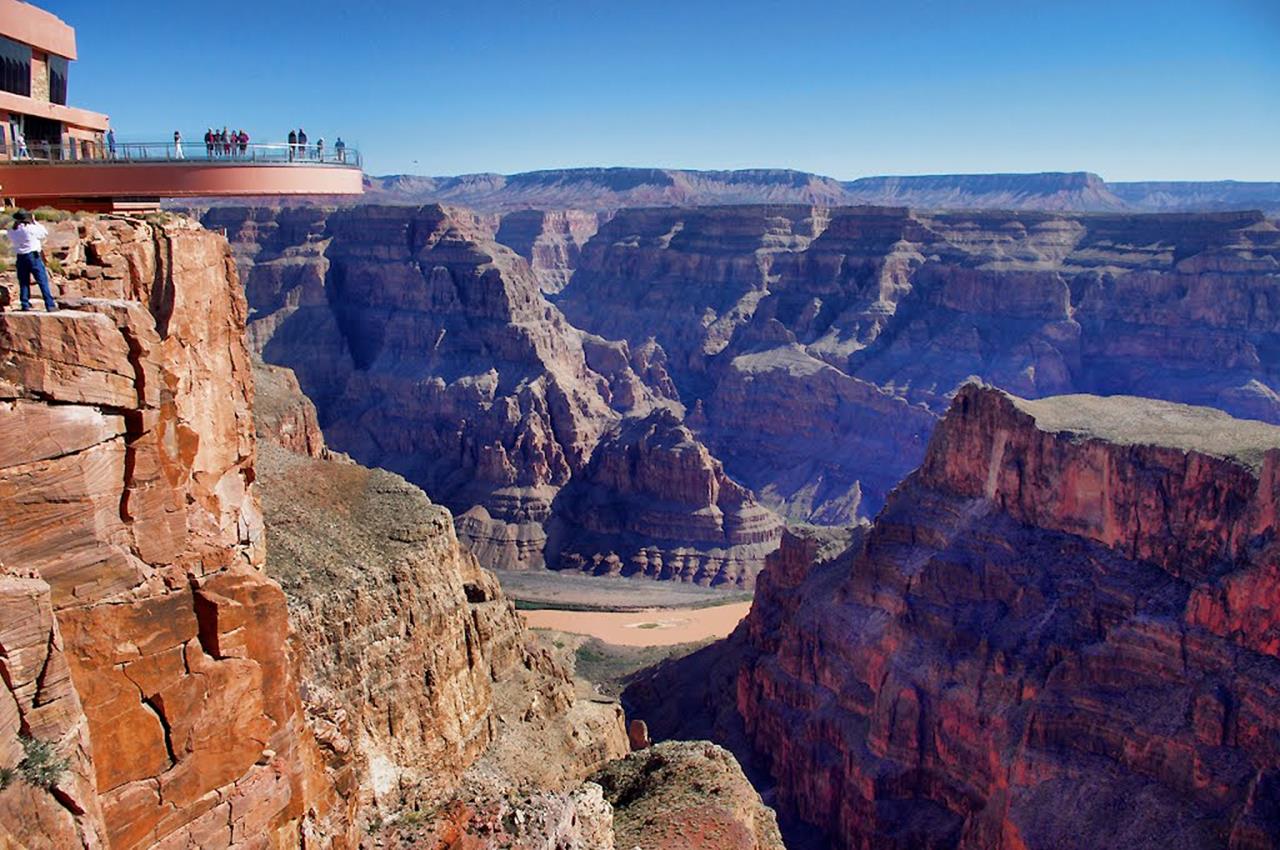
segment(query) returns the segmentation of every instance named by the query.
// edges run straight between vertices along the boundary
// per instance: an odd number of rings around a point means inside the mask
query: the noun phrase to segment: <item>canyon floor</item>
[[[545,609],[521,612],[526,624],[535,629],[551,629],[591,636],[611,644],[636,647],[671,646],[727,637],[750,610],[751,602],[734,602],[728,604],[698,608],[657,608],[618,612]]]

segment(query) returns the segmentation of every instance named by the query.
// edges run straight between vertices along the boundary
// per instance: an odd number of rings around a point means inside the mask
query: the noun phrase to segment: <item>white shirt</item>
[[[23,254],[41,251],[43,241],[50,235],[44,225],[38,222],[32,222],[16,226],[12,229],[4,232],[10,240],[17,254]]]

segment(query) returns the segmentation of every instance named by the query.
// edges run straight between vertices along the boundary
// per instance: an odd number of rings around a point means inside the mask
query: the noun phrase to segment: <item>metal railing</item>
[[[358,168],[362,166],[361,154],[352,147],[337,149],[327,142],[322,148],[309,141],[306,145],[283,143],[250,143],[244,145],[218,142],[208,146],[200,139],[195,142],[118,142],[112,147],[103,142],[80,140],[62,143],[29,142],[21,146],[0,144],[0,161],[15,163],[27,162],[40,164],[113,163],[190,163],[229,165],[262,164],[288,164],[341,166]]]

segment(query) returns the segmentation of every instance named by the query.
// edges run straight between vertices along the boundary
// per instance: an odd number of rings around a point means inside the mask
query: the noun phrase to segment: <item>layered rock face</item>
[[[663,350],[695,433],[724,461],[727,472],[792,519],[834,524],[876,514],[893,484],[921,461],[929,433],[956,388],[972,375],[1028,397],[1069,392],[1134,393],[1222,408],[1237,415],[1280,423],[1280,231],[1258,213],[1139,216],[992,212],[928,214],[895,208],[738,207],[620,210],[584,248],[571,283],[556,299],[570,321],[591,332],[636,344],[654,339]]]
[[[598,574],[643,574],[662,579],[676,578],[699,583],[749,585],[762,567],[767,554],[777,548],[782,526],[775,514],[758,505],[750,492],[727,477],[722,466],[669,409],[660,409],[644,419],[631,419],[599,444],[587,469],[559,495],[557,517],[561,524],[552,547],[563,566]]]
[[[1046,848],[1073,845],[1145,848],[1278,847],[1280,672],[1276,595],[1280,590],[1280,428],[1207,410],[1137,398],[1055,397],[1030,402],[972,384],[961,391],[933,437],[924,464],[895,490],[866,538],[838,557],[821,556],[810,540],[788,536],[760,580],[753,610],[737,637],[742,655],[736,701],[751,740],[770,762],[782,808],[826,829],[841,848]]]
[[[567,284],[579,257],[582,245],[598,230],[599,220],[596,213],[577,210],[530,210],[513,212],[503,215],[494,239],[512,249],[528,262],[544,293],[558,293]]]
[[[570,675],[537,647],[493,578],[458,544],[450,514],[396,474],[365,468],[343,458],[313,458],[264,443],[259,468],[272,543],[267,565],[285,589],[294,626],[308,651],[303,663],[307,707],[335,782],[357,788],[362,808],[387,816],[407,809],[432,807],[460,792],[464,772],[503,737],[543,735],[541,770],[505,770],[512,782],[531,781],[552,791],[583,778],[606,761],[627,751],[618,707],[576,699]],[[518,708],[500,721],[510,702]]]
[[[351,846],[346,803],[325,780],[318,749],[304,722],[284,594],[263,572],[262,519],[254,484],[253,389],[243,335],[246,307],[226,241],[183,221],[90,219],[59,224],[54,244],[64,270],[60,312],[0,313],[0,549],[7,571],[0,584],[0,768],[16,771],[0,795],[0,839],[22,847],[294,847],[311,831],[326,837],[318,846]]]
[[[357,788],[361,802],[385,816],[386,824],[369,836],[381,847],[464,847],[473,850],[604,850],[633,847],[716,850],[776,850],[781,847],[774,816],[746,780],[732,755],[709,743],[665,744],[643,754],[622,758],[629,745],[618,704],[576,697],[569,675],[523,628],[492,576],[458,545],[448,513],[396,474],[366,468],[331,454],[318,459],[300,447],[291,452],[274,443],[276,417],[259,416],[259,478],[271,541],[268,566],[281,579],[300,639],[309,648],[303,663],[306,705],[335,785]],[[306,409],[308,402],[276,367],[258,366],[260,391],[278,392],[271,410]],[[661,813],[662,830],[651,829],[655,813]]]
[[[692,538],[628,539],[627,521],[575,514],[575,505],[625,505],[633,486],[614,475],[619,490],[587,496],[592,456],[604,435],[636,433],[630,422],[664,406],[760,504],[794,521],[839,525],[875,515],[896,482],[921,462],[932,429],[957,387],[972,375],[1027,397],[1070,392],[1133,393],[1222,408],[1236,415],[1280,423],[1280,230],[1258,214],[1151,215],[1002,212],[926,214],[899,208],[740,207],[622,209],[582,246],[569,283],[549,306],[529,265],[490,238],[494,217],[432,207],[280,211],[214,210],[207,220],[227,228],[246,271],[250,304],[260,305],[250,331],[268,361],[294,367],[336,449],[404,474],[457,513],[459,533],[488,567],[560,566],[562,543],[571,565],[739,583],[738,568],[660,567],[636,553],[683,543],[705,564],[723,560]],[[497,229],[534,259],[537,241],[563,225],[553,213],[509,213]],[[662,519],[668,528],[696,528],[707,502],[663,499],[692,506],[694,513]]]
[[[245,264],[250,303],[261,305],[251,333],[266,360],[293,368],[303,389],[315,402],[329,444],[364,463],[396,470],[456,512],[458,533],[486,567],[560,566],[559,543],[571,544],[575,563],[623,560],[623,572],[663,573],[653,560],[633,564],[633,545],[663,551],[674,538],[616,541],[592,535],[594,519],[579,512],[566,522],[572,532],[547,541],[562,512],[560,490],[587,471],[601,438],[661,408],[681,413],[662,348],[651,340],[623,343],[580,332],[544,299],[530,264],[489,236],[489,222],[462,210],[363,207],[324,215],[323,227],[299,211],[305,227],[287,217],[273,230],[260,210],[214,210],[205,219],[228,230]],[[751,583],[764,553],[776,543],[771,519],[742,493],[720,523],[729,527],[695,540],[679,538],[681,566],[665,574],[703,582]],[[692,527],[704,522],[697,512],[725,514],[725,506],[673,492],[663,497],[692,514],[679,520]],[[297,271],[297,257],[309,251],[324,251],[306,275]],[[621,490],[603,497],[622,502],[634,491],[629,481],[615,480]],[[571,235],[581,222],[569,215],[540,221],[558,220]]]

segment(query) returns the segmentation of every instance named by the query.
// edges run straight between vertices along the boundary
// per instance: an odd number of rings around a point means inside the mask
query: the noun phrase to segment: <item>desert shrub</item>
[[[32,216],[36,221],[49,222],[58,222],[66,220],[73,216],[70,212],[49,207],[40,207],[33,211]]]
[[[26,781],[33,786],[49,789],[55,785],[69,766],[67,760],[58,756],[53,743],[30,737],[22,736],[20,740],[24,751],[24,758],[18,765],[18,770]]]
[[[62,275],[64,274],[64,270],[60,260],[56,257],[50,256],[46,258],[46,265],[49,271],[55,274]]]
[[[0,768],[0,791],[5,790],[11,784],[16,775],[16,771],[12,768],[5,767],[7,768]]]

